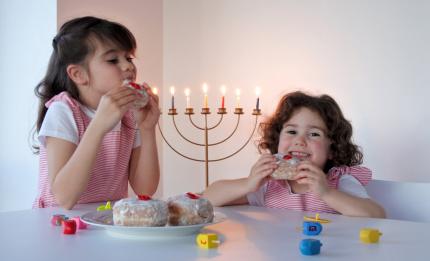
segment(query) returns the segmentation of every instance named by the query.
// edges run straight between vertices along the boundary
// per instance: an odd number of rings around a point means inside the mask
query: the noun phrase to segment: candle
[[[208,86],[205,82],[203,85],[204,99],[204,108],[208,108],[208,96],[207,94],[208,90]]]
[[[225,99],[226,87],[227,86],[223,85],[221,87],[222,98],[221,103],[221,108],[225,108]]]
[[[152,88],[152,93],[156,95],[158,95],[158,89],[155,87]]]
[[[236,89],[236,108],[240,108],[240,89]]]
[[[257,98],[256,105],[256,109],[259,110],[259,98],[261,90],[260,87],[257,86],[255,90],[255,91]]]
[[[172,96],[171,99],[171,108],[174,109],[174,96],[175,90],[174,86],[171,86],[170,88],[170,92]]]
[[[191,108],[190,103],[190,89],[188,88],[187,87],[184,91],[186,98],[186,108]]]

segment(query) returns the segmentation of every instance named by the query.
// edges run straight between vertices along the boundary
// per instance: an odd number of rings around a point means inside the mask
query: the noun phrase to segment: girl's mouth
[[[310,155],[311,154],[302,152],[294,151],[290,151],[289,154],[290,155],[293,157],[297,158],[301,160],[304,160],[310,157]]]

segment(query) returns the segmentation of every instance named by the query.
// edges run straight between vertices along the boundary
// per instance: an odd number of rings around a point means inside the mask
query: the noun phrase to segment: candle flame
[[[158,89],[155,87],[153,87],[152,90],[153,94],[158,95]]]
[[[226,86],[224,85],[222,85],[220,89],[223,96],[225,95],[226,91]]]
[[[208,85],[205,83],[204,82],[202,89],[203,87],[203,92],[206,94],[208,90]]]
[[[170,88],[170,92],[172,96],[174,95],[175,91],[175,90],[174,86],[171,86]]]
[[[236,89],[236,96],[240,96],[241,92],[240,89]]]
[[[261,92],[261,89],[258,85],[255,90],[256,96],[259,97]]]
[[[189,97],[187,96],[190,96],[190,90],[191,89],[187,88],[184,90],[185,96]]]

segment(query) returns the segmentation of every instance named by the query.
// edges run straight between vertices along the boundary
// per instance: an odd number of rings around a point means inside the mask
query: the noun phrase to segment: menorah
[[[234,113],[237,117],[236,125],[230,134],[229,134],[223,139],[217,142],[209,143],[209,131],[213,130],[218,127],[219,127],[224,117],[227,113],[227,110],[224,105],[224,97],[225,89],[223,93],[221,106],[218,110],[219,120],[212,126],[208,126],[208,116],[211,114],[210,109],[207,104],[207,88],[203,87],[205,95],[204,104],[200,114],[204,116],[204,122],[203,126],[197,125],[193,119],[192,115],[194,115],[194,108],[190,107],[189,96],[189,91],[185,91],[187,99],[187,103],[184,114],[187,115],[192,126],[197,129],[202,131],[204,136],[204,142],[202,143],[194,141],[186,137],[176,124],[175,116],[179,114],[174,106],[174,91],[171,87],[172,99],[171,107],[168,111],[168,115],[171,116],[173,125],[181,138],[194,145],[204,147],[205,153],[204,159],[200,159],[188,156],[181,152],[169,142],[163,133],[158,122],[158,126],[159,130],[163,139],[172,150],[181,156],[187,159],[199,162],[205,162],[205,186],[208,187],[209,183],[209,163],[225,160],[239,153],[250,141],[256,129],[258,118],[261,114],[261,110],[259,108],[259,98],[258,96],[256,106],[251,114],[255,116],[255,120],[252,132],[244,143],[235,151],[228,155],[213,159],[209,159],[209,147],[219,145],[230,139],[236,132],[239,126],[240,118],[244,113],[243,108],[239,106],[239,102],[234,109]]]

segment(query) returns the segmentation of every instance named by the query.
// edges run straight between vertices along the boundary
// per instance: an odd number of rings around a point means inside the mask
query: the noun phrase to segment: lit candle
[[[171,86],[170,88],[170,92],[172,96],[171,99],[171,108],[174,109],[174,96],[175,90],[174,86]]]
[[[187,87],[184,91],[186,98],[186,108],[191,108],[190,103],[190,89],[188,88]]]
[[[222,98],[221,103],[221,108],[224,108],[225,106],[225,99],[226,87],[227,86],[223,85],[221,87]]]
[[[257,86],[255,90],[255,91],[257,98],[256,105],[256,109],[259,110],[259,98],[261,90],[260,87]]]
[[[152,88],[152,93],[156,95],[158,95],[158,89],[155,87]]]
[[[236,108],[240,108],[240,92],[241,94],[240,90],[241,89],[236,89]]]
[[[208,96],[207,94],[208,90],[208,86],[205,82],[203,85],[204,99],[204,108],[208,108]]]

